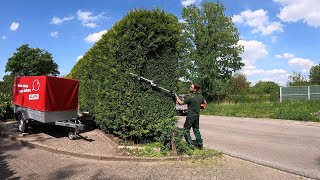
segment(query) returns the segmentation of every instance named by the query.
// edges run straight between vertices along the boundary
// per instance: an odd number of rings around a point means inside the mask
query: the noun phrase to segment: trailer
[[[33,121],[36,121],[42,123],[50,123],[59,126],[67,127],[75,130],[69,132],[68,136],[71,140],[79,137],[79,132],[85,129],[85,121],[93,121],[92,117],[87,113],[82,113],[81,117],[78,114],[78,95],[79,81],[74,79],[63,78],[51,76],[24,76],[22,77],[15,77],[13,88],[13,97],[12,101],[14,106],[14,112],[17,122],[19,131],[23,133],[28,130],[28,124]]]

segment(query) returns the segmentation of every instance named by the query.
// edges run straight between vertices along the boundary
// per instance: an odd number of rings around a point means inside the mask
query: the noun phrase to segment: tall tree
[[[229,88],[230,94],[236,94],[241,91],[248,91],[250,84],[250,82],[248,82],[246,76],[244,74],[240,73],[237,73],[235,74],[231,77],[230,82]]]
[[[55,76],[59,75],[58,66],[53,60],[52,55],[46,51],[38,48],[30,48],[28,44],[21,45],[17,50],[13,55],[13,56],[9,58],[6,64],[5,71],[11,73],[4,76],[2,85],[0,88],[0,92],[11,95],[14,78],[16,76],[28,76],[47,75],[51,75]]]
[[[279,93],[280,86],[276,83],[271,81],[259,81],[258,83],[254,85],[253,90],[255,92],[257,92],[267,94],[275,94]]]
[[[310,82],[313,86],[314,85],[320,85],[320,64],[318,65],[313,66],[310,70],[310,76],[309,74]]]
[[[238,45],[239,37],[239,33],[232,21],[231,17],[224,15],[225,7],[222,3],[205,2],[201,4],[201,8],[193,5],[183,8],[182,15],[184,22],[182,23],[183,29],[182,34],[183,40],[181,44],[188,45],[182,50],[185,63],[184,63],[186,71],[190,76],[186,77],[195,82],[198,82],[202,87],[202,93],[209,101],[214,100],[216,96],[227,92],[227,82],[230,78],[233,72],[240,69],[244,65],[241,61],[240,53],[243,53],[243,46]]]
[[[54,62],[51,54],[44,50],[37,48],[30,48],[28,44],[23,44],[25,45],[20,46],[11,58],[9,58],[7,63],[6,65],[5,72],[9,72],[12,74],[10,75],[18,76],[16,75],[22,76],[26,76],[47,75],[51,75],[56,76],[60,74],[58,70],[58,65]]]
[[[290,75],[287,83],[288,86],[306,86],[310,85],[310,83],[305,76],[302,75],[301,72],[297,73],[298,72],[292,72],[294,73]]]

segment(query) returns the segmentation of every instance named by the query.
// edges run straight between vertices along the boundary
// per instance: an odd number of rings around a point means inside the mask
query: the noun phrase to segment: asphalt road
[[[225,179],[223,180],[246,179],[251,179],[268,180],[272,179],[291,180],[300,180],[305,178],[288,173],[252,163],[228,156],[206,160],[196,161],[179,161],[157,162],[112,161],[103,161],[93,160],[57,154],[37,149],[33,149],[28,147],[22,146],[16,143],[0,137],[0,180],[14,179],[31,180],[38,179],[36,180],[76,179],[110,179],[114,180],[121,179],[125,180],[154,179],[173,179],[193,180],[197,179],[210,180]]]
[[[200,128],[204,141],[204,147],[221,151],[229,155],[257,163],[307,177],[320,179],[320,123],[308,122],[302,122],[286,120],[278,120],[230,117],[210,116],[200,116]],[[185,117],[180,117],[179,126],[182,127]]]

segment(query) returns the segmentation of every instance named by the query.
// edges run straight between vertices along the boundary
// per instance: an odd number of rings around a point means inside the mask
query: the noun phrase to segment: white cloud
[[[244,46],[244,52],[241,56],[245,65],[242,71],[254,85],[255,81],[268,79],[269,80],[277,83],[284,86],[286,83],[290,74],[286,70],[282,69],[272,69],[268,70],[262,69],[257,69],[255,65],[256,61],[266,56],[268,53],[264,44],[260,42],[256,41],[248,41],[240,40],[239,44]],[[301,72],[305,74],[309,73],[310,68],[316,64],[315,62],[309,59],[305,58],[295,57],[295,55],[291,53],[285,53],[281,54],[276,54],[274,58],[281,59],[285,59],[288,63],[288,65],[294,68],[297,72]]]
[[[269,70],[257,69],[254,69],[250,70],[244,70],[244,74],[249,75],[247,76],[255,75],[259,75],[270,76],[287,74],[287,71],[282,69],[275,69]]]
[[[95,22],[106,17],[103,16],[104,13],[100,13],[99,15],[93,16],[93,13],[88,11],[84,11],[78,10],[77,13],[78,20],[80,20],[81,21],[83,26],[91,28],[93,28],[97,27],[97,24]]]
[[[262,43],[258,41],[253,40],[249,41],[240,40],[238,44],[245,46],[244,47],[244,51],[242,55],[241,56],[245,65],[243,69],[242,70],[243,74],[245,74],[253,85],[258,81],[260,80],[271,81],[275,82],[281,85],[285,85],[288,77],[289,75],[287,71],[283,69],[268,69],[270,70],[262,69],[258,69],[255,65],[256,61],[266,57],[268,53],[266,46]],[[282,56],[279,58],[283,58],[282,54],[277,56]]]
[[[77,62],[84,57],[82,56],[84,55],[81,55],[77,57],[76,62]]]
[[[90,34],[85,38],[86,43],[87,42],[90,43],[94,43],[101,39],[102,35],[106,33],[107,31],[108,30],[104,30],[96,33]]]
[[[245,75],[251,79],[252,79],[251,81],[252,85],[253,85],[259,81],[272,81],[277,83],[280,85],[284,86],[286,83],[289,75],[290,75],[286,70],[282,69],[270,69],[272,70],[257,69],[245,70],[244,68],[243,72]]]
[[[56,32],[50,32],[50,36],[56,38],[58,38],[59,32],[55,31]]]
[[[6,38],[6,36],[2,36],[1,40],[2,39],[5,40]]]
[[[276,43],[278,39],[278,37],[276,36],[272,36],[271,41],[272,43]]]
[[[256,66],[250,65],[245,65],[247,66],[243,67],[243,70],[255,70],[256,68]]]
[[[250,76],[254,75],[263,74],[264,72],[264,70],[260,69],[252,69],[248,70],[244,70],[243,72],[246,76]]]
[[[292,67],[296,67],[300,70],[304,72],[308,72],[312,66],[314,66],[316,63],[313,61],[309,59],[303,58],[295,57],[295,55],[290,53],[285,53],[282,55],[277,54],[275,57],[279,59],[281,59],[283,58],[288,60],[288,65]]]
[[[75,18],[73,16],[65,17],[61,18],[54,16],[51,21],[50,24],[57,24],[55,25],[61,24],[67,21],[69,21]]]
[[[179,21],[178,19],[179,23],[183,23],[183,24],[187,22],[183,19],[179,19]]]
[[[302,68],[303,71],[307,71],[310,70],[311,67],[315,65],[315,63],[309,59],[299,58],[295,57],[291,59],[288,62],[288,63],[290,66],[294,66],[297,67]]]
[[[95,23],[92,22],[88,23],[83,23],[83,26],[91,28],[93,28],[97,27],[97,24]]]
[[[284,58],[283,57],[282,55],[277,54],[276,56],[275,54],[275,58],[280,59]]]
[[[242,24],[243,23],[245,18],[244,18],[240,15],[235,15],[233,16],[232,17],[232,21],[235,23]]]
[[[16,31],[19,27],[19,23],[17,22],[12,22],[11,26],[10,27],[11,32],[12,31]]]
[[[241,56],[246,66],[251,66],[255,64],[256,60],[263,58],[268,54],[268,52],[265,45],[262,43],[258,41],[253,40],[249,41],[241,40],[237,43],[240,45],[244,46],[244,51],[242,55]]]
[[[282,21],[289,22],[297,22],[301,20],[303,22],[307,24],[312,27],[320,27],[320,1],[318,0],[272,0],[275,2],[279,3],[283,6],[278,15],[278,16]]]
[[[98,27],[97,23],[96,22],[102,19],[106,18],[107,17],[103,16],[104,14],[105,13],[101,13],[97,15],[93,15],[93,13],[88,11],[86,11],[78,10],[76,14],[78,20],[82,22],[80,23],[85,27],[94,28]],[[50,24],[57,24],[55,25],[61,24],[67,21],[70,21],[74,19],[74,16],[65,17],[61,18],[54,16],[50,22]]]
[[[202,2],[202,0],[182,0],[181,2],[182,6],[186,7],[187,6],[194,4],[197,4]]]
[[[278,54],[274,56],[278,59],[280,59],[284,58],[289,60],[290,59],[294,58],[295,57],[294,54],[289,53],[285,53],[282,55]]]
[[[247,25],[253,28],[253,33],[261,33],[264,35],[268,35],[273,33],[274,32],[283,32],[283,28],[282,30],[283,25],[279,22],[272,22],[270,21],[268,16],[267,15],[268,12],[262,9],[261,9],[254,11],[248,10],[241,12],[240,15],[234,15],[232,18],[232,19],[234,23],[243,24]]]
[[[283,57],[286,59],[290,59],[294,58],[294,54],[288,53],[284,53]]]
[[[88,11],[84,11],[78,10],[77,12],[78,18],[79,20],[87,22],[90,21],[95,21],[102,17],[103,13],[100,14],[96,16],[92,16],[92,13]]]

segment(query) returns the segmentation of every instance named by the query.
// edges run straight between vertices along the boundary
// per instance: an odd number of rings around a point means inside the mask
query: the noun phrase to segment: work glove
[[[173,100],[176,101],[176,99],[177,93],[175,91],[171,91],[170,93]]]
[[[177,95],[178,94],[174,91],[170,91],[170,92],[172,95],[172,96],[176,97]]]

